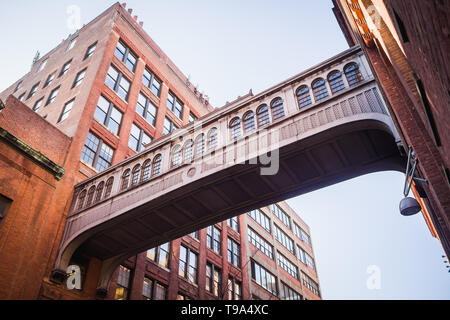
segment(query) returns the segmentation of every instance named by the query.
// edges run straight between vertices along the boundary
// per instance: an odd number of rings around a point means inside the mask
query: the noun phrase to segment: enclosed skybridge
[[[399,138],[365,58],[359,48],[353,48],[257,95],[249,94],[150,144],[146,150],[104,171],[77,185],[54,270],[66,270],[74,253],[80,252],[103,261],[99,288],[105,290],[113,271],[124,260],[133,255],[236,215],[368,173],[385,170],[404,170],[406,160],[401,157],[398,147]]]

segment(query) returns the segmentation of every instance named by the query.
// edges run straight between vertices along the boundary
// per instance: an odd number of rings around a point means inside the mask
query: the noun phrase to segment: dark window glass
[[[274,121],[281,118],[285,116],[283,101],[281,98],[277,98],[271,105],[272,113],[273,121]]]
[[[68,118],[73,106],[75,99],[74,99],[69,102],[66,103],[59,118],[58,123],[63,121]]]
[[[39,82],[35,84],[30,91],[28,96],[27,99],[31,98],[36,92],[40,83]]]
[[[89,46],[86,52],[84,60],[85,59],[86,59],[93,55],[95,51],[97,44],[97,42],[95,42],[95,43]]]
[[[241,135],[242,134],[241,129],[241,122],[239,118],[235,118],[230,122],[231,136],[233,140],[234,140],[238,139]]]
[[[312,104],[311,96],[310,95],[309,88],[306,86],[301,86],[297,91],[297,97],[300,109],[301,108],[306,107]]]
[[[356,63],[352,63],[344,67],[344,72],[347,79],[350,87],[351,87],[359,83],[364,80],[363,79],[362,74],[360,73],[358,65]]]
[[[72,60],[71,60],[67,62],[63,65],[63,66],[59,75],[59,77],[60,77],[67,73],[70,67]]]
[[[72,86],[72,88],[74,88],[78,86],[83,80],[86,74],[86,70],[88,69],[83,69],[85,70],[80,71],[77,75]]]
[[[55,71],[54,73],[50,74],[47,79],[45,83],[44,84],[43,88],[44,88],[51,84],[51,83],[55,77],[56,73]]]
[[[328,97],[328,93],[324,79],[318,79],[313,82],[312,87],[315,99],[316,103],[317,102]]]
[[[333,71],[328,77],[328,79],[330,86],[332,94],[338,93],[339,92],[345,89],[344,80],[343,82],[342,74],[338,71]]]
[[[52,90],[49,97],[48,98],[46,104],[47,105],[51,104],[55,99],[59,91],[59,87],[60,89],[59,85],[58,87]]]
[[[232,239],[228,238],[228,246],[227,250],[228,256],[228,261],[237,267],[240,267],[240,245]]]

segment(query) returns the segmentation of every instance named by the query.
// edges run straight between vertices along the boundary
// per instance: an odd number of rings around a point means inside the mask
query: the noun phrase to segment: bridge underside
[[[392,170],[403,171],[406,160],[400,156],[396,143],[389,129],[379,122],[363,121],[355,124],[333,128],[332,132],[326,131],[288,145],[280,149],[280,165],[277,175],[260,175],[261,165],[239,164],[184,185],[179,188],[104,223],[92,230],[77,252],[103,260],[120,260],[223,220],[269,204],[296,196],[365,174],[378,171]]]

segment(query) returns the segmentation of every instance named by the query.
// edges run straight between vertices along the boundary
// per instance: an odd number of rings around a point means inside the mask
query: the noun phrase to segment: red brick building
[[[449,27],[450,5],[448,1],[395,0],[389,1],[367,0],[333,0],[335,14],[350,46],[360,44],[366,54],[373,72],[376,77],[403,141],[406,153],[411,146],[418,160],[418,169],[416,175],[427,180],[428,184],[415,183],[412,189],[421,206],[424,217],[433,235],[440,240],[448,257],[450,253],[450,106],[449,86],[450,66],[448,57],[449,49],[448,33]]]
[[[277,299],[284,300],[318,300],[321,296],[309,228],[295,212],[284,201],[228,220],[191,234],[140,254],[125,261],[114,275],[108,293],[108,299],[203,300],[217,299],[232,300],[248,299],[269,300]]]

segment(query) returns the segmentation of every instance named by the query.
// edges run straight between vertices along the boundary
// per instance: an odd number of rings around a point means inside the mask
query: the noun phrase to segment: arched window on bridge
[[[218,130],[215,128],[213,128],[209,131],[208,136],[208,150],[215,150],[218,144]]]
[[[124,190],[128,188],[130,177],[131,170],[129,169],[128,169],[123,173],[122,178],[121,190]]]
[[[241,123],[239,118],[234,118],[230,123],[231,134],[231,138],[234,140],[238,139],[241,135]]]
[[[86,207],[90,206],[91,205],[94,198],[95,190],[95,186],[92,186],[89,190],[87,196]]]
[[[101,182],[100,182],[98,186],[97,186],[95,199],[94,202],[96,203],[100,201],[102,196],[103,191],[105,183],[103,181]]]
[[[258,128],[260,128],[265,125],[270,123],[268,108],[268,106],[266,105],[261,105],[257,110],[257,116]]]
[[[180,165],[181,163],[182,157],[181,159],[182,154],[181,147],[180,145],[176,145],[173,149],[172,156],[172,167],[176,167]]]
[[[200,134],[196,139],[195,146],[195,158],[197,158],[202,157],[205,151],[205,139],[204,134]]]
[[[255,130],[255,124],[254,113],[251,111],[249,111],[243,116],[244,130],[247,133],[252,131]]]
[[[83,208],[85,199],[87,194],[87,191],[85,190],[83,190],[80,194],[78,198],[78,203],[77,210],[81,210]]]
[[[272,115],[273,121],[274,121],[281,118],[285,116],[283,101],[281,98],[276,98],[271,104]]]
[[[347,79],[350,87],[351,87],[359,83],[364,80],[362,75],[357,64],[353,62],[354,63],[347,64],[344,68],[344,72]]]
[[[339,92],[345,89],[345,85],[343,80],[342,75],[340,71],[334,70],[336,71],[332,71],[328,76],[328,80],[331,90],[332,94],[338,93]]]
[[[158,155],[154,157],[153,165],[152,170],[152,177],[157,176],[160,174],[161,167],[162,157],[161,155]]]
[[[132,175],[131,187],[132,186],[134,186],[138,184],[141,170],[141,168],[140,163],[133,168]]]
[[[308,106],[312,104],[312,102],[309,89],[308,86],[304,85],[301,85],[303,86],[299,87],[296,94],[297,94],[297,98],[299,106],[300,109]]]
[[[184,163],[191,163],[193,158],[193,154],[194,142],[191,140],[189,140],[185,143],[184,148]]]
[[[321,78],[317,79],[312,83],[312,87],[315,100],[317,102],[328,97],[328,93],[327,88],[325,82],[325,80]]]
[[[145,182],[145,181],[149,180],[151,171],[151,159],[147,159],[143,164],[142,169],[141,182]]]
[[[104,197],[105,199],[109,197],[111,194],[114,181],[114,177],[110,177],[107,181],[105,187],[105,193]]]

